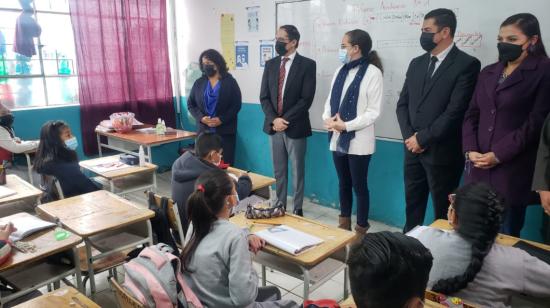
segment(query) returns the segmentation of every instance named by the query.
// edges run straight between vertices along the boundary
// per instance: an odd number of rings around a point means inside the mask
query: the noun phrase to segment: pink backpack
[[[147,247],[142,250],[138,256],[127,263],[123,265],[125,270],[125,281],[123,286],[132,296],[146,307],[167,308],[179,307],[198,308],[203,307],[197,297],[184,280],[181,271],[181,266],[180,259],[172,254],[173,251],[171,247],[161,242],[156,245]]]

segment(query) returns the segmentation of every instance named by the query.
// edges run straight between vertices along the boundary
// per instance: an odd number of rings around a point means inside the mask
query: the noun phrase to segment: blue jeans
[[[351,217],[352,211],[353,197],[352,190],[355,191],[357,207],[357,225],[367,228],[369,227],[368,219],[370,204],[370,199],[368,185],[368,171],[371,155],[362,155],[338,154],[333,151],[333,159],[338,176],[339,182],[339,191],[341,214],[342,217]]]

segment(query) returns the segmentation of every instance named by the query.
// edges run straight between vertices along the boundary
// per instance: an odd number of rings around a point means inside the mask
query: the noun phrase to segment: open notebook
[[[17,230],[10,235],[10,240],[13,242],[18,241],[36,232],[49,228],[56,226],[54,223],[48,222],[36,217],[32,216],[26,216],[24,217],[18,218],[11,221]]]
[[[281,226],[276,226],[254,233],[259,237],[263,239],[268,243],[273,246],[291,254],[297,255],[313,247],[323,243],[323,240],[319,238],[295,229],[285,225],[279,225]]]

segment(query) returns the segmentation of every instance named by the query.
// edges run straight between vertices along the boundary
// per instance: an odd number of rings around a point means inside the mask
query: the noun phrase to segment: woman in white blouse
[[[38,141],[24,141],[19,138],[15,136],[13,128],[14,117],[10,111],[7,108],[0,104],[0,161],[11,161],[12,157],[12,152],[16,154],[34,150],[38,148]]]
[[[369,227],[368,216],[370,203],[367,178],[370,159],[375,150],[375,143],[374,124],[381,111],[383,87],[382,65],[377,53],[372,50],[372,41],[370,35],[365,31],[357,29],[347,32],[343,37],[339,54],[340,60],[344,63],[336,72],[333,79],[330,94],[326,101],[323,116],[325,126],[329,131],[330,149],[333,153],[333,159],[339,179],[339,190],[341,214],[339,220],[339,227],[344,229],[351,230],[351,219],[353,195],[352,188],[355,192],[357,207],[357,223],[354,230],[360,234],[365,234]]]

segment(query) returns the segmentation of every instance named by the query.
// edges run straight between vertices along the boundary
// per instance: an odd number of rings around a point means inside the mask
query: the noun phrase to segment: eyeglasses
[[[287,39],[281,38],[276,38],[274,39],[278,42],[287,43],[291,42]]]

